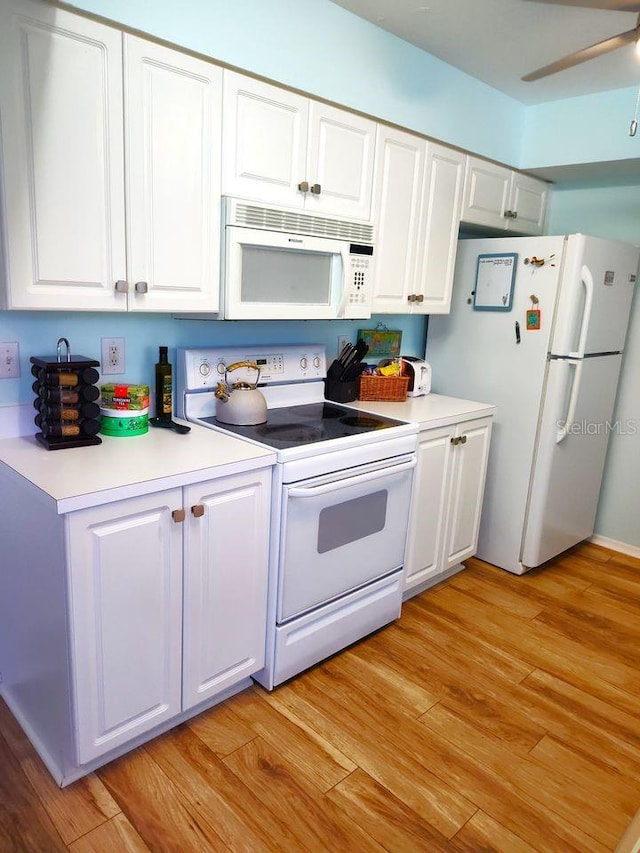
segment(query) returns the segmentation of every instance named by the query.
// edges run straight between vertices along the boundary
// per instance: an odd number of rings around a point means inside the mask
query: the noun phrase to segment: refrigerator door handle
[[[580,359],[584,357],[585,352],[588,329],[590,321],[593,302],[594,284],[592,273],[586,265],[583,265],[581,271],[581,282],[585,289],[585,300],[583,313],[582,317],[577,351],[568,354],[569,358],[576,358]]]
[[[583,360],[565,359],[564,363],[574,368],[574,373],[572,386],[567,409],[566,418],[557,420],[556,443],[557,444],[564,440],[571,431],[574,424],[575,415],[582,375],[583,364]]]

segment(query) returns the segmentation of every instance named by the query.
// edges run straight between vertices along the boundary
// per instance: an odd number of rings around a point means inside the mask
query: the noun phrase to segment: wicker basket
[[[359,386],[358,399],[364,401],[378,401],[401,402],[406,400],[409,381],[409,376],[392,376],[388,377],[371,375],[362,375],[359,379]]]

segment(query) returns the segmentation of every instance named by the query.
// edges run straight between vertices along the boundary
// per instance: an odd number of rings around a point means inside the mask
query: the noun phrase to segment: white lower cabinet
[[[457,570],[463,560],[475,554],[480,521],[492,422],[492,417],[484,417],[444,427],[424,430],[419,437],[416,468],[405,560],[405,599]]]
[[[266,618],[270,471],[261,470],[161,492],[71,513],[68,517],[68,559],[72,704],[74,709],[76,757],[81,766],[236,685],[264,665]]]

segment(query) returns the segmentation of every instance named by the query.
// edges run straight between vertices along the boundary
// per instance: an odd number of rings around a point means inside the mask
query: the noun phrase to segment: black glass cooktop
[[[332,403],[319,402],[309,404],[269,409],[267,422],[259,425],[241,426],[222,423],[213,417],[203,418],[204,422],[210,423],[241,436],[264,444],[277,449],[284,449],[312,443],[342,438],[403,425],[402,421],[374,414],[362,412]]]

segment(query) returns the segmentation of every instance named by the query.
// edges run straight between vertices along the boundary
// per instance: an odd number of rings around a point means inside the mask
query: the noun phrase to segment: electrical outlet
[[[16,378],[20,376],[19,353],[19,346],[17,342],[0,342],[0,378]]]
[[[346,335],[338,335],[338,353],[339,355],[346,344],[350,343],[350,338]]]
[[[125,338],[101,338],[101,353],[102,357],[101,364],[101,371],[103,375],[121,374],[125,373]]]

